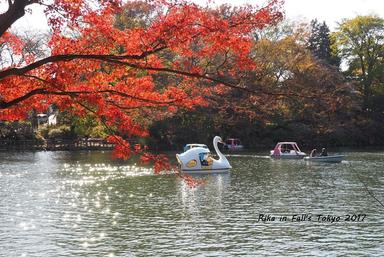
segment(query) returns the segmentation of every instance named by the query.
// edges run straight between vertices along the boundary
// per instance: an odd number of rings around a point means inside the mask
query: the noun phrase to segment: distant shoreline
[[[111,150],[114,148],[114,144],[110,143],[103,139],[93,138],[88,139],[60,139],[38,140],[9,140],[11,139],[0,140],[0,151],[49,151],[61,151],[65,150],[69,151],[86,150]]]

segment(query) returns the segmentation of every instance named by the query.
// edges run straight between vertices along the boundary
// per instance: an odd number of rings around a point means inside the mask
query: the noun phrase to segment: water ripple
[[[382,256],[384,238],[383,211],[365,190],[356,173],[361,177],[378,198],[384,200],[384,172],[383,153],[352,153],[346,162],[339,164],[310,165],[301,161],[278,161],[255,154],[229,156],[233,169],[230,174],[205,177],[205,184],[191,189],[182,179],[172,176],[153,176],[152,169],[131,163],[110,160],[110,153],[92,153],[41,152],[16,154],[0,153],[0,256],[249,256],[284,255],[295,256]],[[343,217],[341,222],[316,222],[316,215],[330,215]],[[363,222],[344,222],[347,214],[367,214]],[[294,214],[312,214],[312,221],[291,221]],[[276,216],[276,221],[261,221],[260,215]],[[278,219],[286,217],[287,221]]]

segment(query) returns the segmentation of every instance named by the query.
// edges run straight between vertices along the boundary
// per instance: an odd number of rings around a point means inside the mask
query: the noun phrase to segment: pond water
[[[348,152],[347,160],[339,164],[309,164],[302,161],[272,160],[254,153],[228,157],[233,167],[230,174],[206,177],[203,185],[190,189],[182,179],[169,175],[152,175],[151,169],[135,165],[134,161],[124,162],[111,160],[109,152],[58,152],[4,153],[0,154],[0,256],[272,256],[382,256],[384,251],[384,208],[368,194],[367,188],[378,199],[384,202],[384,152]]]

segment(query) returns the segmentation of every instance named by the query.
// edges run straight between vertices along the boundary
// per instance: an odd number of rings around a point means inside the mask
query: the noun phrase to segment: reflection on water
[[[188,187],[184,181],[172,175],[153,176],[150,168],[137,166],[134,159],[128,163],[110,159],[110,153],[96,152],[38,152],[34,153],[0,153],[0,256],[263,256],[267,255],[322,256],[381,256],[384,249],[384,210],[367,193],[359,178],[363,181],[376,196],[384,202],[384,152],[370,153],[360,152],[348,153],[347,161],[340,164],[313,164],[295,160],[273,160],[254,154],[229,156],[233,169],[229,174],[206,176],[204,185],[194,188]],[[343,220],[339,222],[316,222],[317,215],[341,216]],[[345,222],[344,217],[349,214],[366,214],[363,222]],[[295,214],[312,214],[312,221],[290,221]],[[277,218],[275,220],[259,221],[261,215]],[[286,216],[286,221],[279,219]]]
[[[179,180],[180,195],[182,206],[184,211],[194,217],[198,215],[201,209],[200,206],[205,205],[209,209],[213,211],[218,211],[222,209],[222,202],[223,196],[226,192],[227,188],[230,184],[230,174],[229,173],[225,174],[217,174],[209,176],[199,175],[193,176],[197,179],[204,179],[204,184],[199,187],[190,188],[185,181]],[[202,187],[205,190],[201,190]]]

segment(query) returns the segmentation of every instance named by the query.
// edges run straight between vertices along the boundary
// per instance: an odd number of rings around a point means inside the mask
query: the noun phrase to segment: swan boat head
[[[223,140],[219,136],[215,136],[213,140],[213,145],[217,155],[218,155],[219,159],[215,159],[213,158],[209,149],[201,147],[195,147],[188,150],[180,154],[176,154],[176,157],[181,167],[181,170],[186,173],[211,173],[228,172],[232,168],[227,159],[221,152],[218,147],[218,143],[223,143]]]

